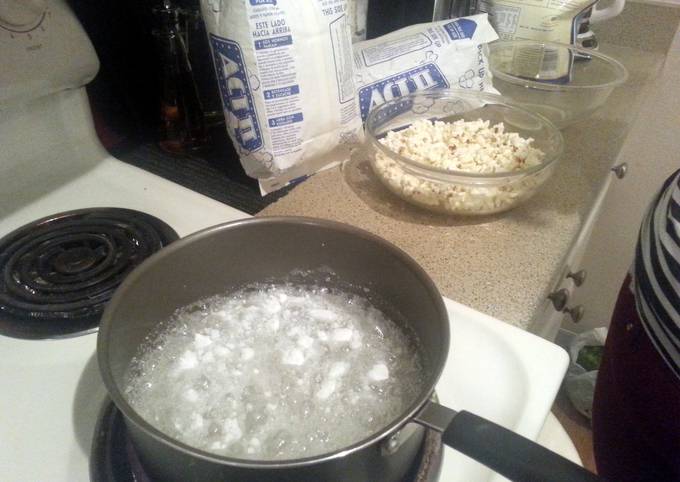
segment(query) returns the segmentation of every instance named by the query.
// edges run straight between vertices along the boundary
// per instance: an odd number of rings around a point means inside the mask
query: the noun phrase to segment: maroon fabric
[[[612,318],[596,386],[593,410],[593,428],[594,450],[598,473],[608,480],[617,482],[638,481],[671,482],[680,480],[680,382],[663,360],[654,347],[640,322],[635,305],[635,299],[629,288],[630,276],[622,286]]]

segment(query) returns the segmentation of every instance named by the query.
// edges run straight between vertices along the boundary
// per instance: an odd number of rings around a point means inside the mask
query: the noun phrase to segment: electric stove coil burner
[[[100,412],[92,444],[90,458],[90,482],[161,482],[151,478],[145,470],[128,435],[123,415],[111,401],[107,399]],[[435,482],[439,479],[443,457],[443,447],[440,434],[431,429],[427,429],[417,459],[403,482]]]
[[[0,334],[21,338],[37,339],[66,337],[93,331],[97,327],[105,305],[124,278],[147,257],[178,238],[177,233],[165,223],[150,215],[133,210],[114,208],[92,208],[55,214],[19,228],[0,240]]]

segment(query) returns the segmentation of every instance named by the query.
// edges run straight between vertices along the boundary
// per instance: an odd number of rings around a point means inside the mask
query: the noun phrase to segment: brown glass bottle
[[[166,0],[162,6],[153,9],[157,27],[152,31],[157,43],[161,66],[160,85],[160,129],[159,146],[169,152],[180,153],[195,150],[204,146],[207,140],[203,110],[188,56],[186,43],[179,26],[180,10]]]

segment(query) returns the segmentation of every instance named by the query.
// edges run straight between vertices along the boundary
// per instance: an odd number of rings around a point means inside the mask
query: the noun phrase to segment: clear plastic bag
[[[592,416],[592,406],[598,370],[607,333],[607,327],[601,327],[577,335],[571,344],[569,350],[571,362],[566,375],[564,384],[567,395],[576,409],[590,420]]]

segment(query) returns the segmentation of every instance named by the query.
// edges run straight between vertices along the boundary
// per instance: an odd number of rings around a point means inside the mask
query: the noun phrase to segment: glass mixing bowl
[[[560,128],[564,127],[588,117],[605,102],[615,87],[624,83],[628,76],[627,70],[620,62],[601,53],[571,45],[547,42],[526,40],[493,42],[486,47],[493,80],[493,86],[506,98],[546,117]]]
[[[475,215],[495,213],[505,211],[529,199],[551,175],[563,150],[563,139],[559,130],[545,117],[512,104],[502,97],[494,94],[460,90],[439,89],[417,92],[390,101],[372,110],[366,122],[366,142],[371,164],[376,175],[389,190],[406,201],[432,211],[462,215]],[[501,122],[505,125],[505,132],[517,132],[521,137],[534,139],[532,146],[542,150],[545,155],[540,164],[512,172],[476,173],[443,169],[430,166],[401,155],[379,142],[388,132],[403,129],[420,119],[436,120],[451,122],[461,119],[466,121],[489,120],[491,126]]]

